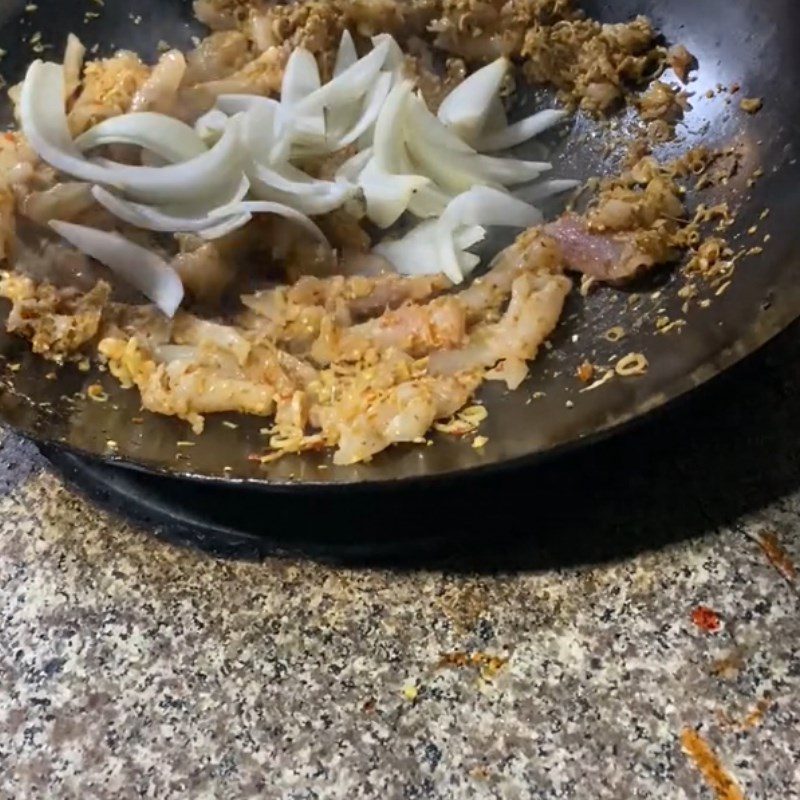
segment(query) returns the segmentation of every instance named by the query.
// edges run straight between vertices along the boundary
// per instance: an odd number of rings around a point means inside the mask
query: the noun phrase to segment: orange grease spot
[[[681,743],[683,751],[691,760],[709,786],[715,793],[717,800],[745,800],[745,796],[734,779],[727,772],[706,741],[693,728],[685,728],[681,733]]]

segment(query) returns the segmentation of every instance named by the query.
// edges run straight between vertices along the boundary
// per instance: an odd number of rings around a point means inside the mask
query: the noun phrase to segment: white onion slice
[[[460,193],[468,190],[474,186],[490,184],[509,185],[528,182],[537,178],[552,166],[546,162],[532,162],[515,159],[504,159],[455,151],[435,146],[418,127],[407,138],[410,154],[420,173],[428,176],[444,189],[453,193]]]
[[[96,186],[91,190],[95,200],[115,216],[131,225],[148,230],[163,232],[201,232],[211,227],[215,222],[209,218],[209,213],[215,209],[157,207],[133,202],[120,198],[100,186]],[[219,206],[235,204],[242,201],[249,191],[249,183],[245,177],[240,183],[235,192],[215,205]]]
[[[142,247],[117,234],[60,221],[53,221],[49,224],[55,231],[79,250],[109,268],[140,291],[157,305],[166,316],[173,317],[183,299],[184,289],[177,272],[163,259],[152,251]]]
[[[293,208],[281,203],[260,201],[247,201],[216,210],[212,216],[227,216],[233,213],[260,214],[274,214],[296,223],[302,227],[314,237],[330,249],[330,245],[324,233],[309,217]]]
[[[298,47],[291,54],[285,68],[281,89],[281,106],[286,115],[281,118],[281,133],[286,134],[291,130],[321,137],[325,136],[325,121],[323,107],[314,107],[302,110],[298,108],[299,104],[320,89],[321,81],[318,64],[313,54],[304,48]]]
[[[345,28],[342,33],[333,71],[333,76],[338,77],[347,69],[354,65],[358,60],[358,56],[354,41],[348,29]]]
[[[252,214],[248,213],[241,213],[232,215],[222,219],[218,224],[210,226],[201,230],[199,234],[203,239],[210,240],[221,238],[241,228],[252,220]]]
[[[514,192],[515,197],[529,203],[535,203],[566,192],[574,189],[581,185],[580,181],[572,179],[555,179],[544,181],[519,189]]]
[[[473,73],[454,89],[442,102],[438,111],[439,120],[467,140],[477,136],[485,127],[487,116],[492,105],[492,99],[498,96],[510,64],[508,58],[502,57]]]
[[[424,136],[432,146],[467,154],[476,154],[475,150],[441,122],[428,108],[423,98],[419,95],[413,95],[408,99],[406,109],[406,136]]]
[[[567,117],[567,112],[555,109],[547,109],[536,113],[522,120],[495,131],[485,133],[478,137],[476,144],[477,149],[483,152],[494,152],[511,148],[520,144],[538,135],[557,124]]]
[[[420,175],[396,175],[384,171],[373,156],[359,177],[359,185],[364,193],[367,206],[367,215],[371,221],[379,227],[386,228],[394,224],[408,207],[415,192],[429,184],[428,178]]]
[[[468,225],[457,229],[453,233],[454,242],[456,246],[464,250],[477,244],[484,240],[486,235],[486,228],[480,225]]]
[[[290,164],[285,164],[278,167],[271,167],[258,163],[253,165],[251,173],[256,181],[280,191],[304,196],[308,195],[343,194],[352,193],[352,189],[344,185],[344,182],[333,182],[313,178]]]
[[[424,274],[437,274],[443,271],[440,256],[437,250],[438,237],[442,231],[442,226],[435,220],[429,220],[418,225],[400,239],[385,241],[376,246],[373,251],[391,263],[400,273],[409,275]],[[480,261],[479,257],[465,251],[485,237],[485,228],[478,226],[467,226],[453,231],[444,231],[444,235],[449,236],[456,250],[455,260],[449,262],[446,274],[455,283],[460,283],[465,275],[472,271]]]
[[[477,186],[453,199],[448,205],[441,217],[441,224],[451,230],[463,226],[500,226],[526,228],[543,222],[541,211],[533,206],[502,191],[486,186]]]
[[[373,150],[371,147],[353,155],[340,165],[334,176],[335,180],[353,184],[357,182],[360,175],[373,155]]]
[[[366,55],[333,79],[297,103],[294,110],[302,116],[330,107],[335,104],[357,100],[367,92],[379,73],[386,59],[390,49],[389,39],[384,39]]]
[[[44,161],[62,172],[87,181],[117,188],[138,200],[157,203],[190,202],[212,194],[230,183],[241,170],[241,151],[238,121],[234,117],[217,145],[196,158],[166,167],[145,167],[116,164],[112,162],[94,163],[84,158],[71,139],[63,99],[64,75],[60,65],[36,61],[30,67],[23,85],[20,107],[23,131],[32,147]]]
[[[119,144],[134,145],[148,150],[173,163],[183,162],[199,156],[208,151],[203,141],[192,128],[179,120],[162,114],[151,112],[137,112],[110,118],[93,127],[77,138],[73,144],[82,152],[104,145]]]
[[[408,102],[411,97],[411,91],[412,85],[410,81],[404,81],[392,89],[385,102],[377,119],[374,144],[374,157],[380,169],[390,173],[399,173],[403,171],[407,157],[405,153],[405,130],[404,119]]]
[[[403,118],[407,102],[411,95],[411,84],[407,80],[391,89],[378,118],[375,130],[374,155],[359,176],[359,185],[364,193],[367,205],[367,216],[379,227],[386,228],[396,222],[408,206],[415,192],[430,183],[427,177],[407,172],[408,159],[405,150]]]
[[[292,208],[299,212],[308,216],[316,216],[326,214],[341,207],[351,195],[352,188],[342,185],[339,190],[319,194],[297,195],[282,191],[261,182],[254,177],[251,177],[251,192],[258,200],[278,203]]]
[[[371,39],[374,48],[381,46],[387,47],[387,52],[384,63],[384,66],[393,72],[399,75],[405,64],[405,55],[396,40],[389,34],[384,33],[375,35]]]
[[[220,110],[215,108],[210,110],[195,121],[194,129],[195,133],[207,144],[215,142],[223,135],[229,121],[229,116]]]
[[[67,38],[63,64],[64,72],[64,93],[65,101],[71,98],[75,93],[80,85],[86,49],[80,39],[75,34],[70,33]]]
[[[415,191],[408,205],[408,210],[417,217],[424,218],[439,217],[446,207],[454,195],[445,192],[432,183],[421,187]]]
[[[400,273],[408,275],[427,274],[435,274],[441,271],[437,265],[437,258],[434,235],[437,224],[435,220],[429,220],[416,226],[404,236],[398,239],[384,240],[373,248],[373,252],[388,260]]]
[[[502,191],[486,186],[477,186],[455,198],[450,202],[439,220],[435,234],[436,240],[436,250],[441,270],[452,279],[457,270],[465,277],[468,273],[464,271],[465,266],[471,271],[475,265],[471,259],[465,259],[455,240],[454,231],[465,226],[499,226],[525,228],[541,223],[543,219],[541,212],[534,207]]]
[[[280,106],[279,102],[273,98],[266,97],[258,95],[240,94],[224,94],[218,96],[216,102],[216,107],[221,111],[230,116],[250,111],[253,107],[257,106],[277,112]]]
[[[412,275],[444,273],[453,283],[458,284],[464,279],[457,259],[447,259],[443,264],[439,251],[439,240],[441,236],[448,237],[452,246],[452,232],[444,231],[436,221],[430,220],[419,225],[403,238],[378,245],[374,251],[390,262],[400,273]]]
[[[96,179],[97,183],[110,183],[123,189],[129,196],[145,202],[160,203],[170,203],[195,202],[218,193],[239,180],[242,172],[242,153],[239,118],[231,119],[221,139],[209,150],[201,156],[181,163],[159,168],[130,166],[103,161],[106,176],[111,176],[113,180]]]
[[[333,150],[341,149],[357,141],[376,121],[392,87],[393,76],[388,73],[381,73],[365,97],[363,109],[360,115],[350,129],[338,137],[329,140],[329,147]]]
[[[353,126],[358,117],[360,108],[358,102],[349,102],[335,105],[329,109],[326,120],[327,134],[329,139],[337,139]],[[338,49],[333,71],[333,78],[337,77],[358,61],[358,54],[351,34],[348,29],[344,29]]]

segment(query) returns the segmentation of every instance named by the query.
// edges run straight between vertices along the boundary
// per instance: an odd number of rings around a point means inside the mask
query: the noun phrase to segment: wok
[[[431,447],[395,447],[364,466],[335,467],[324,453],[287,458],[265,466],[247,458],[261,448],[264,419],[236,416],[209,418],[205,434],[194,438],[183,422],[140,412],[137,393],[123,390],[105,374],[64,367],[52,379],[52,366],[30,354],[26,342],[1,332],[0,421],[39,442],[139,470],[205,480],[243,482],[266,488],[319,488],[358,484],[384,484],[447,477],[531,461],[591,442],[675,400],[748,355],[795,319],[800,311],[800,169],[795,148],[800,134],[800,51],[795,40],[800,29],[800,8],[794,0],[618,0],[586,3],[585,10],[604,21],[621,21],[640,13],[648,15],[669,41],[684,43],[699,61],[691,109],[679,129],[681,150],[700,143],[715,145],[742,142],[746,161],[724,191],[741,209],[731,235],[735,243],[765,244],[763,254],[740,262],[731,287],[708,307],[682,312],[676,276],[665,270],[625,292],[604,288],[584,299],[574,295],[549,351],[536,362],[524,389],[510,394],[493,384],[481,393],[490,414],[482,429],[490,441],[479,451],[464,442],[440,436]],[[192,19],[190,2],[139,0],[96,7],[101,16],[85,23],[86,3],[81,0],[41,3],[35,12],[24,12],[25,0],[0,0],[0,45],[8,54],[0,65],[7,83],[18,82],[33,54],[27,43],[35,32],[59,54],[67,33],[73,31],[105,53],[123,46],[153,58],[158,40],[188,46],[191,35],[201,33]],[[582,178],[606,172],[602,130],[592,121],[578,117],[569,136],[550,140],[556,175]],[[587,357],[600,364],[630,352],[645,352],[651,367],[637,379],[613,380],[596,391],[582,392],[574,369]],[[110,396],[107,404],[75,399],[89,384],[100,382]],[[682,330],[665,336],[656,332],[654,317],[686,318]],[[738,97],[764,97],[763,111],[750,117],[738,108]],[[629,333],[624,341],[613,345],[600,335],[619,323]],[[738,83],[743,89],[740,95],[706,97],[707,90]],[[765,176],[750,188],[748,178],[761,165]],[[636,292],[639,312],[632,316],[629,297]],[[182,439],[196,442],[191,448],[176,446]],[[771,211],[764,221],[758,221],[765,207]],[[746,233],[757,222],[758,234]]]

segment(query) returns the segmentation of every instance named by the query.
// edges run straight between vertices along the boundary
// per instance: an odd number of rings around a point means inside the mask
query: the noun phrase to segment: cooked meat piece
[[[81,88],[69,114],[70,131],[76,136],[105,119],[116,116],[130,111],[133,99],[145,83],[150,75],[151,70],[133,53],[123,51],[111,58],[88,62],[85,67]]]
[[[629,233],[605,234],[593,233],[583,219],[576,215],[568,214],[545,226],[545,232],[557,242],[568,268],[602,281],[616,283],[632,278],[655,264],[653,256],[641,250],[637,244],[636,235]]]
[[[511,300],[503,317],[496,323],[483,323],[470,330],[467,345],[457,349],[441,349],[431,354],[429,361],[429,373],[455,375],[467,371],[491,368],[503,360],[529,361],[535,358],[541,345],[554,329],[561,315],[564,302],[573,284],[563,275],[525,272],[513,281]]]
[[[147,350],[137,337],[126,340],[110,338],[103,339],[99,346],[100,353],[108,359],[109,369],[125,387],[136,386],[141,394],[143,408],[157,413],[176,416],[189,422],[196,433],[203,432],[204,414],[231,411],[261,415],[271,414],[274,410],[274,389],[264,373],[268,371],[263,365],[256,375],[250,376],[238,363],[233,355],[214,347],[190,347],[174,352],[166,351],[165,356],[175,356],[159,363],[156,355]]]
[[[0,281],[0,294],[13,302],[6,326],[7,330],[30,339],[33,351],[50,359],[60,361],[66,356],[77,351],[96,336],[99,330],[104,309],[110,293],[109,284],[99,281],[91,291],[84,293],[72,288],[61,289],[47,283],[36,283],[28,277],[13,273],[6,273]]]
[[[152,111],[165,114],[174,114],[178,91],[184,79],[187,68],[186,60],[182,52],[175,50],[170,50],[161,56],[158,63],[132,99],[130,110],[134,112]]]
[[[252,58],[247,37],[239,31],[230,30],[212,33],[200,42],[187,56],[187,66],[185,81],[188,86],[220,80],[238,71]]]
[[[377,318],[351,327],[341,328],[324,319],[319,339],[314,343],[311,354],[315,361],[320,364],[342,361],[358,361],[372,348],[380,350],[396,349],[418,358],[438,349],[456,347],[463,341],[466,328],[466,315],[462,305],[457,298],[445,296],[423,305],[409,304],[385,313]]]
[[[274,47],[264,52],[255,59],[247,62],[239,69],[223,77],[195,84],[181,90],[178,97],[182,115],[189,119],[196,118],[213,106],[218,96],[224,94],[254,94],[267,96],[279,94],[285,65],[290,51],[281,47]]]
[[[685,46],[680,43],[669,48],[667,55],[669,65],[673,70],[680,81],[685,85],[688,80],[688,74],[695,60],[694,56],[689,52]]]
[[[236,271],[230,260],[223,257],[217,244],[213,242],[203,242],[195,237],[185,236],[181,238],[181,251],[172,260],[171,265],[178,273],[188,293],[197,301],[208,304],[219,301],[225,291],[234,279]]]
[[[667,122],[674,122],[682,116],[688,105],[687,97],[676,89],[661,81],[654,81],[642,95],[638,101],[638,105],[641,117],[646,120],[654,120],[661,119]]]
[[[533,228],[520,235],[514,243],[499,254],[495,259],[490,270],[457,295],[468,315],[470,321],[483,320],[487,314],[498,310],[506,300],[517,277],[525,272],[554,273],[560,271],[563,265],[562,254],[551,238],[546,237],[539,228]]]
[[[323,429],[328,439],[334,438],[337,447],[333,463],[346,465],[366,461],[393,444],[416,441],[422,438],[436,420],[448,418],[467,403],[480,382],[480,377],[476,375],[426,377],[402,383],[381,392],[374,398],[355,395],[335,405],[326,417]]]

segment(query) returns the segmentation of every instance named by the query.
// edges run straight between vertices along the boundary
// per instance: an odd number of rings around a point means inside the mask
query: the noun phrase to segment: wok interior
[[[767,207],[771,213],[759,226],[759,237],[770,236],[763,255],[740,264],[730,289],[707,309],[691,311],[680,335],[659,336],[651,323],[632,328],[624,292],[605,288],[584,299],[573,293],[568,311],[552,340],[553,348],[535,363],[526,389],[512,394],[493,386],[481,392],[490,414],[482,430],[490,442],[479,452],[459,441],[440,436],[434,448],[395,448],[363,466],[318,468],[328,459],[309,453],[262,466],[246,458],[261,445],[262,418],[235,417],[236,428],[225,426],[223,418],[211,418],[192,451],[176,461],[176,441],[187,438],[184,422],[147,414],[142,424],[131,425],[130,418],[140,416],[138,396],[98,372],[82,373],[70,368],[60,370],[56,381],[46,378],[52,366],[29,354],[26,342],[0,333],[0,350],[7,364],[22,364],[16,372],[5,371],[0,415],[7,423],[36,438],[145,469],[197,476],[298,484],[378,482],[452,474],[465,469],[482,468],[567,447],[633,419],[697,385],[756,348],[795,317],[800,306],[796,277],[800,246],[792,234],[800,211],[800,168],[795,158],[800,102],[793,86],[800,69],[800,54],[792,38],[800,22],[800,8],[788,0],[774,0],[767,8],[757,2],[706,1],[701,8],[690,0],[668,2],[621,0],[614,2],[584,2],[587,12],[605,21],[621,21],[639,13],[649,16],[669,41],[681,41],[698,59],[699,69],[689,88],[694,96],[676,144],[665,147],[665,155],[699,144],[719,145],[742,142],[747,161],[725,189],[726,199],[741,207],[733,232],[733,243],[747,241],[747,231]],[[86,27],[84,2],[62,2],[34,18],[21,12],[25,3],[0,2],[0,46],[9,52],[2,69],[9,84],[18,81],[34,54],[18,43],[37,29],[45,42],[60,43],[71,29],[106,53],[123,46],[153,58],[159,39],[187,48],[194,28],[189,3],[140,0],[122,6],[111,3]],[[630,329],[625,350],[648,354],[649,373],[633,382],[611,381],[604,389],[579,396],[573,370],[585,357],[601,363],[620,351],[599,335],[620,322]],[[610,171],[601,127],[579,115],[568,138],[550,140],[556,176],[584,178]],[[629,289],[653,298],[647,313],[681,317],[674,278],[665,270]],[[706,99],[709,89],[740,83],[744,95],[765,97],[764,110],[748,118],[722,93]],[[110,402],[65,404],[62,399],[99,380],[110,395]],[[748,177],[759,164],[766,176],[750,188]],[[130,17],[142,16],[135,26]]]

